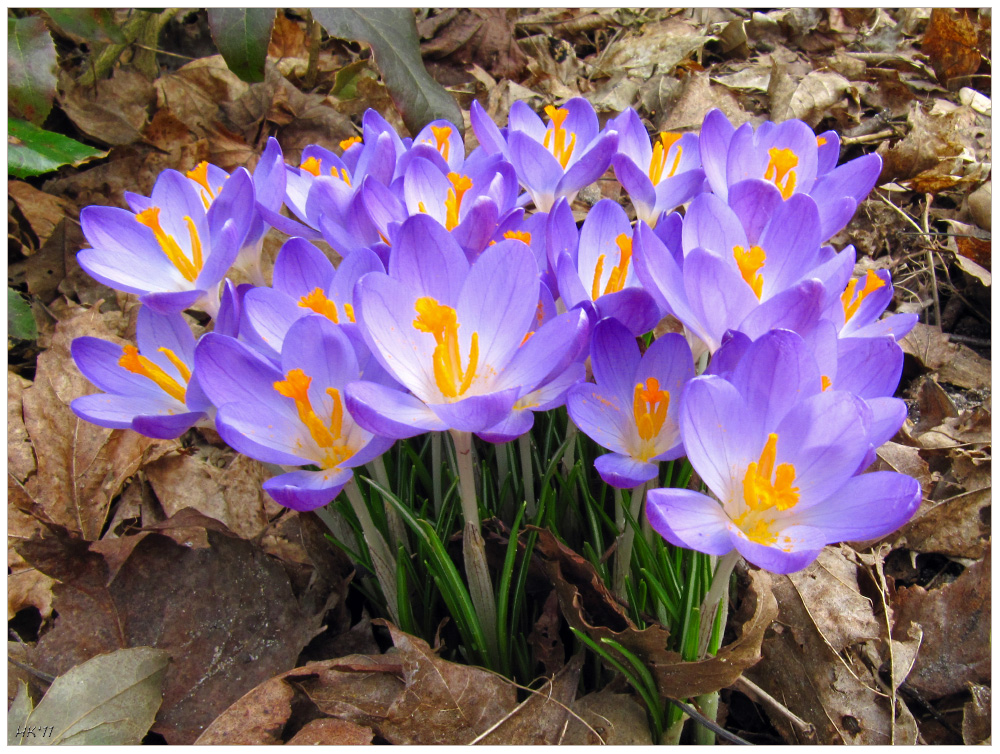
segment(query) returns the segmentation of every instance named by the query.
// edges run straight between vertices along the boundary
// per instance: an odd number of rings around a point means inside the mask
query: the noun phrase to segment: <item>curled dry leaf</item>
[[[812,71],[805,76],[781,99],[772,98],[771,107],[771,116],[774,121],[778,122],[790,119],[801,119],[815,127],[823,118],[828,116],[831,108],[841,102],[844,96],[853,86],[844,76],[832,71]]]
[[[654,72],[669,72],[716,37],[699,34],[697,29],[690,21],[675,17],[645,24],[638,33],[629,31],[607,46],[600,65],[606,71],[624,71],[643,79],[649,78]]]
[[[832,564],[839,560],[832,571],[821,564],[814,567],[817,585],[805,589],[806,574],[794,577],[760,573],[769,582],[780,607],[780,614],[762,644],[763,661],[746,672],[747,677],[784,705],[799,718],[813,726],[818,744],[864,744],[915,743],[916,728],[905,706],[899,705],[894,716],[891,702],[875,678],[881,661],[876,656],[867,664],[862,660],[872,645],[863,637],[880,634],[873,606],[857,589],[857,574],[851,574],[846,584],[839,580],[852,569],[844,551],[824,554],[824,561]],[[789,743],[807,743],[788,719],[766,707],[772,723]],[[835,625],[838,605],[850,616],[851,630]],[[819,605],[817,600],[838,600],[835,605]],[[863,635],[854,638],[854,629]]]
[[[54,607],[59,615],[51,631],[42,636],[32,653],[33,665],[55,676],[97,654],[132,646],[152,646],[168,651],[174,660],[167,673],[163,707],[154,728],[172,743],[190,743],[224,709],[240,695],[276,673],[291,668],[301,650],[318,630],[324,613],[306,613],[298,603],[284,569],[254,544],[234,537],[219,523],[190,513],[180,523],[189,528],[201,524],[209,547],[187,547],[158,532],[102,542],[103,554],[60,527],[50,526],[53,536],[21,543],[17,550],[31,564],[61,582],[56,586]],[[159,527],[170,528],[173,518]]]
[[[982,59],[978,46],[978,36],[975,23],[969,17],[970,11],[966,9],[935,8],[931,13],[931,17],[922,41],[921,50],[930,60],[931,65],[940,80],[946,84],[953,78],[966,77],[976,72],[980,66]]]
[[[334,718],[325,718],[311,721],[306,725],[288,741],[288,745],[371,745],[374,734],[370,728]]]
[[[976,559],[982,558],[988,550],[991,536],[991,488],[985,488],[955,496],[935,504],[929,505],[890,538],[895,547],[904,547],[915,552],[938,553],[949,556]]]
[[[914,328],[900,343],[905,353],[914,357],[923,368],[929,371],[936,371],[939,381],[970,389],[980,389],[990,387],[992,380],[990,362],[977,354],[968,347],[949,341],[947,334],[941,332],[940,328],[918,323]]]
[[[24,181],[8,180],[8,198],[14,202],[27,222],[37,242],[27,252],[35,251],[48,240],[55,228],[66,215],[71,213],[71,207],[68,201],[37,189]]]
[[[930,470],[927,461],[923,459],[918,448],[906,446],[895,442],[887,442],[877,450],[878,460],[874,470],[886,470],[899,472],[916,478],[920,483],[924,499],[930,498],[933,483]]]
[[[629,620],[624,611],[601,581],[593,567],[587,560],[563,545],[548,531],[539,529],[535,552],[543,559],[543,567],[558,595],[563,613],[570,625],[598,641],[603,638],[613,639],[645,661],[654,676],[661,696],[677,699],[713,692],[731,685],[739,675],[760,660],[760,646],[766,629],[777,614],[777,606],[757,571],[749,572],[750,583],[742,592],[744,601],[731,617],[738,627],[736,640],[722,647],[716,656],[696,662],[684,662],[679,654],[665,649],[669,634],[664,627],[656,625],[640,630]]]
[[[497,78],[518,80],[526,72],[528,60],[516,42],[514,23],[519,11],[507,8],[473,8],[469,9],[451,9],[418,23],[418,30],[422,38],[430,40],[421,43],[421,54],[427,59],[447,58],[451,64],[465,68],[473,64],[478,65]]]
[[[967,745],[975,745],[988,742],[991,738],[991,687],[970,683],[969,688],[973,699],[966,703],[963,712],[962,732],[963,742]]]
[[[645,708],[633,695],[617,693],[607,688],[586,695],[575,701],[572,706],[573,711],[583,722],[572,715],[569,719],[562,745],[653,745]]]
[[[153,86],[141,73],[117,68],[110,79],[103,79],[90,86],[80,86],[68,75],[62,76],[59,102],[61,107],[80,130],[101,144],[115,146],[130,144],[142,138],[142,130],[148,120],[148,109],[155,99]]]

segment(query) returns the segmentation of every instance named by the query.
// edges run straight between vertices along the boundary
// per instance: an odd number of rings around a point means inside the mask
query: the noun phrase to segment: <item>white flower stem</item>
[[[496,604],[492,582],[486,556],[485,545],[481,532],[475,484],[471,433],[451,429],[459,475],[462,511],[465,522],[463,537],[463,555],[466,574],[469,584],[470,595],[486,640],[488,654],[494,658],[498,658]]]
[[[405,526],[399,514],[389,501],[383,497],[384,508],[390,536],[396,546],[402,542],[408,553],[412,552],[406,532]],[[389,479],[383,456],[379,456],[373,461],[369,465],[378,484],[385,490],[391,490]]]
[[[613,592],[622,599],[626,598],[625,581],[631,567],[631,554],[634,542],[635,529],[627,523],[624,513],[622,493],[616,488],[615,492],[616,514],[616,520],[619,530],[618,545],[615,557],[613,580]],[[646,484],[642,483],[631,491],[630,496],[629,513],[633,520],[638,521],[641,513],[641,506]]]
[[[728,613],[728,587],[733,570],[740,557],[739,552],[735,549],[718,559],[712,582],[701,607],[701,621],[699,633],[699,646],[698,657],[703,658],[707,656],[713,628],[716,622],[717,612],[721,611],[719,622],[724,632]],[[719,691],[697,696],[696,701],[705,716],[714,721],[717,715],[719,702]],[[700,725],[696,727],[695,735],[697,743],[703,745],[715,745],[716,733]]]
[[[391,619],[398,625],[399,619],[395,556],[382,535],[375,526],[356,481],[352,478],[343,489],[361,525],[363,534],[368,546],[376,576],[382,590]]]

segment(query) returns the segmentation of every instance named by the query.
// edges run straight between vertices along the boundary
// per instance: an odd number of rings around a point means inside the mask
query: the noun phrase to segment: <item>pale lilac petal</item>
[[[817,175],[820,177],[834,169],[839,159],[840,147],[841,142],[838,134],[835,131],[829,130],[822,133],[817,136]]]
[[[469,265],[464,252],[449,232],[432,218],[419,213],[403,222],[395,240],[388,270],[390,276],[401,283],[415,298],[426,296],[433,298],[443,305],[454,306],[469,272]]]
[[[256,288],[248,292],[244,300],[244,318],[240,330],[254,346],[270,357],[276,357],[281,352],[286,334],[294,322],[312,314],[311,310],[301,306],[288,295],[276,289]]]
[[[281,354],[281,369],[286,374],[294,369],[300,369],[312,379],[309,391],[312,404],[316,407],[323,407],[322,415],[333,409],[331,400],[324,391],[329,387],[341,389],[349,382],[359,379],[360,371],[354,347],[340,328],[324,317],[306,317],[294,323],[288,331]]]
[[[732,264],[703,249],[694,249],[685,258],[683,282],[688,303],[696,321],[689,323],[675,307],[674,313],[697,333],[713,351],[720,345],[722,337],[726,330],[740,325],[754,310],[759,308],[759,303],[753,291],[743,280],[734,263]]]
[[[302,470],[285,473],[267,480],[261,487],[280,505],[298,511],[310,511],[324,506],[333,501],[342,489],[353,478],[353,472],[349,469],[334,468],[329,470],[313,471]]]
[[[827,543],[846,541],[866,541],[880,538],[896,530],[909,520],[920,506],[921,492],[919,483],[912,477],[889,471],[878,471],[851,478],[829,500],[801,511],[792,509],[790,518],[798,524],[814,527],[822,531]]]
[[[763,569],[774,573],[785,574],[801,570],[814,561],[825,544],[823,533],[814,527],[802,526],[791,526],[778,532],[780,547],[765,545],[749,540],[735,524],[730,524],[731,542],[747,561]]]
[[[319,288],[324,292],[328,290],[334,276],[334,266],[323,252],[310,242],[302,238],[291,238],[283,245],[276,258],[273,273],[273,287],[277,290],[285,293],[296,300],[311,293],[314,289]]]
[[[563,372],[587,344],[589,320],[583,311],[570,311],[546,323],[523,344],[518,347],[517,351],[495,383],[496,389],[504,389],[508,387],[529,388],[533,389],[548,376]]]
[[[780,206],[783,200],[780,192],[773,183],[755,178],[739,182],[729,187],[728,203],[741,222],[750,244],[758,244],[761,233],[771,218],[776,208]]]
[[[699,135],[699,150],[706,177],[715,193],[725,200],[727,196],[726,161],[730,142],[735,129],[720,109],[712,109],[705,117]]]
[[[278,406],[280,402],[272,398],[276,394],[273,384],[284,379],[284,374],[269,362],[244,344],[230,337],[209,332],[200,340],[195,353],[195,369],[202,389],[216,407],[231,403],[258,406],[264,404]],[[285,412],[290,421],[297,417],[292,407]]]
[[[373,434],[389,438],[404,439],[430,431],[444,431],[449,426],[415,396],[366,381],[359,381],[347,384],[344,392],[346,406],[352,417],[360,426]]]
[[[871,410],[871,424],[869,430],[869,442],[876,449],[893,438],[907,418],[907,407],[905,402],[900,399],[889,397],[868,398],[866,402]]]
[[[681,436],[691,464],[712,492],[722,500],[732,500],[742,496],[742,479],[734,479],[734,474],[746,469],[749,463],[757,460],[763,447],[764,429],[758,410],[747,405],[736,389],[729,383],[715,376],[703,376],[691,380],[686,387],[680,413]]]
[[[509,152],[511,162],[514,166],[520,181],[532,194],[545,195],[554,194],[557,185],[563,174],[563,168],[553,155],[540,143],[521,131],[513,130],[509,135]],[[544,211],[546,207],[538,207]]]
[[[207,212],[208,237],[211,241],[214,249],[218,236],[222,231],[226,222],[231,220],[239,231],[236,239],[237,247],[242,245],[256,213],[256,204],[253,179],[245,168],[240,167],[225,182]],[[191,215],[194,219],[205,213],[203,208],[201,214]]]
[[[486,430],[476,432],[476,436],[487,442],[498,444],[509,442],[531,430],[534,422],[534,412],[527,409],[514,409],[504,419]]]
[[[184,412],[184,406],[161,391],[158,398],[145,395],[120,395],[105,393],[84,396],[74,399],[70,406],[76,415],[94,424],[110,428],[123,429],[131,428],[133,419],[138,415],[160,413],[167,414],[172,411],[179,414]]]
[[[603,175],[609,166],[617,148],[617,133],[608,133],[598,138],[576,161],[569,165],[565,173],[559,180],[555,188],[556,196],[574,196],[580,189],[593,183]]]
[[[850,161],[820,177],[810,192],[819,205],[845,196],[860,202],[869,194],[879,177],[883,161],[879,155],[872,153]]]
[[[652,150],[649,136],[638,115],[634,109],[629,107],[609,123],[609,127],[618,133],[618,153],[639,168],[649,165],[652,157]]]
[[[635,377],[638,371],[641,358],[635,336],[623,325],[615,319],[603,319],[594,327],[591,343],[591,365],[596,382],[602,392],[618,397],[623,405],[628,405],[633,393]]]
[[[159,315],[145,308],[141,308],[137,317],[136,330],[136,341],[141,353],[176,378],[181,377],[169,359],[156,349],[165,348],[170,350],[190,367],[192,366],[196,341],[182,314]]]
[[[71,345],[71,355],[81,373],[92,383],[101,390],[112,393],[145,396],[151,399],[158,400],[164,397],[163,391],[153,382],[144,376],[130,372],[119,365],[118,361],[124,353],[122,346],[95,337],[86,336],[73,339]]]
[[[809,333],[810,329],[818,324],[823,302],[824,287],[818,280],[809,279],[777,294],[755,307],[742,320],[738,320],[738,329],[753,339],[757,339],[770,330],[777,329],[791,330],[804,335]],[[743,286],[748,292],[750,287]]]
[[[206,294],[206,290],[190,290],[177,292],[157,292],[147,293],[139,297],[140,302],[154,311],[161,314],[173,314],[192,307]]]
[[[656,197],[654,215],[658,215],[663,212],[672,210],[684,203],[699,193],[705,181],[704,172],[700,169],[691,169],[662,180],[655,188]]]
[[[616,202],[610,199],[602,199],[591,208],[580,231],[579,240],[578,263],[579,275],[586,289],[591,290],[599,257],[604,256],[602,272],[598,289],[603,292],[611,276],[612,269],[619,263],[621,252],[616,239],[623,234],[631,238],[631,227],[624,209]]]
[[[482,395],[476,395],[462,398],[453,403],[432,404],[428,406],[448,427],[459,431],[476,432],[483,431],[501,422],[511,411],[520,391],[515,388]]]
[[[590,302],[590,291],[582,284],[576,263],[570,254],[564,252],[556,260],[555,268],[559,292],[564,303],[569,308],[575,307],[582,301]]]
[[[543,140],[546,128],[540,117],[523,101],[517,100],[511,105],[508,117],[509,138],[516,132],[521,132],[540,144]]]
[[[730,552],[733,548],[727,528],[728,519],[718,502],[698,492],[681,489],[651,489],[646,496],[646,516],[653,529],[673,545],[717,556]]]
[[[637,337],[654,329],[661,319],[661,313],[653,297],[644,289],[637,287],[626,287],[620,291],[600,296],[595,303],[600,318],[615,318],[623,324]]]
[[[233,402],[221,406],[216,416],[216,428],[223,440],[235,450],[262,462],[283,465],[302,465],[315,462],[304,449],[317,447],[298,417],[292,418],[262,408],[260,404],[246,404]]]
[[[132,429],[142,435],[159,439],[174,439],[182,435],[199,421],[207,416],[204,412],[198,411],[194,412],[158,414],[154,415],[148,414],[136,416],[132,423]]]
[[[892,395],[898,386],[903,366],[903,351],[892,337],[883,338],[845,338],[837,341],[837,373],[834,385],[836,389],[849,391],[865,399]]]
[[[234,220],[225,220],[221,229],[212,241],[211,251],[205,259],[204,264],[193,285],[198,288],[209,290],[216,286],[224,278],[239,254],[242,241],[246,228],[241,229]]]
[[[655,189],[647,174],[630,159],[622,154],[617,154],[612,161],[616,177],[631,200],[639,218],[648,222],[652,220],[651,216],[654,212],[657,196]]]
[[[566,101],[560,108],[569,111],[563,123],[563,128],[577,137],[577,145],[585,146],[591,143],[598,135],[599,123],[593,105],[583,97],[575,97]]]
[[[478,101],[474,100],[470,108],[470,117],[473,130],[480,144],[487,153],[505,153],[507,148],[506,142],[497,126],[493,122]]]
[[[658,474],[658,464],[640,461],[629,456],[616,453],[610,453],[596,457],[594,464],[595,468],[605,483],[614,487],[627,489],[632,488],[656,478]]]
[[[130,293],[141,294],[151,291],[178,291],[191,286],[161,252],[155,252],[147,247],[137,247],[135,252],[100,248],[82,249],[77,255],[78,264],[94,279],[115,289]]]
[[[605,394],[599,387],[589,384],[580,384],[570,389],[566,402],[568,412],[575,425],[585,434],[600,445],[614,452],[628,454],[628,429],[632,422],[631,405],[624,407],[616,396]]]
[[[698,196],[692,201],[685,215],[682,232],[682,244],[686,254],[699,247],[723,256],[732,258],[734,246],[748,248],[749,244],[743,226],[735,213],[717,196],[705,193]]]

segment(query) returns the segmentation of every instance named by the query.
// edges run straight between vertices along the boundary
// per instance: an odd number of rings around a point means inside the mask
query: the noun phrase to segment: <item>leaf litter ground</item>
[[[286,10],[276,16],[264,82],[248,85],[232,74],[212,44],[204,11],[179,14],[163,27],[154,78],[138,55],[125,55],[109,79],[81,86],[85,55],[72,33],[55,34],[62,65],[47,127],[109,152],[105,160],[8,185],[9,283],[28,296],[39,331],[37,341],[8,341],[8,531],[9,705],[24,683],[37,704],[51,680],[97,656],[133,647],[155,647],[170,654],[152,738],[173,743],[650,743],[643,707],[624,683],[579,696],[581,659],[566,656],[568,626],[614,638],[640,655],[667,686],[711,679],[725,686],[719,720],[754,743],[979,743],[990,739],[991,337],[989,11],[804,9],[758,12],[732,10],[420,10],[416,23],[427,70],[453,93],[466,118],[474,98],[500,123],[519,98],[534,107],[582,94],[606,117],[631,104],[655,130],[696,128],[707,109],[719,106],[734,123],[795,117],[842,134],[845,159],[876,150],[885,161],[879,186],[835,243],[858,246],[859,270],[890,269],[896,285],[895,310],[921,313],[921,323],[902,343],[907,356],[900,391],[911,409],[908,423],[880,452],[880,465],[916,476],[925,498],[914,520],[882,542],[830,546],[813,566],[789,577],[743,572],[743,601],[729,618],[729,668],[680,669],[651,629],[632,626],[583,557],[542,536],[533,578],[549,596],[532,636],[546,679],[528,692],[495,675],[440,659],[426,642],[368,618],[350,585],[354,565],[328,544],[316,517],[281,510],[258,488],[265,469],[229,451],[214,433],[193,431],[179,441],[156,441],[83,423],[68,410],[69,401],[92,390],[68,356],[71,339],[87,333],[123,343],[135,330],[136,301],[91,281],[76,265],[80,208],[93,203],[123,206],[124,191],[147,193],[163,168],[190,169],[206,158],[227,169],[254,164],[268,136],[276,135],[290,161],[311,142],[328,147],[356,134],[360,113],[373,106],[406,133],[366,46],[324,38],[312,47],[307,19]],[[611,179],[580,195],[577,217],[604,195],[622,198]]]

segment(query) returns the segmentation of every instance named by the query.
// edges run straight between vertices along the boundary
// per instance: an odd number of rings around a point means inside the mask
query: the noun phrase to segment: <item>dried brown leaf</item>
[[[177,446],[175,441],[153,440],[125,430],[111,430],[80,420],[68,406],[75,397],[94,392],[94,388],[77,370],[70,354],[70,342],[78,335],[97,335],[121,342],[116,336],[121,332],[122,316],[119,312],[102,314],[96,309],[79,310],[57,324],[51,347],[38,356],[35,383],[23,393],[24,423],[35,449],[39,472],[25,483],[26,490],[52,520],[81,533],[86,539],[98,540],[113,498],[121,491],[125,481],[143,465]]]
[[[802,78],[786,97],[776,101],[772,96],[771,117],[776,123],[793,118],[803,120],[815,127],[823,118],[828,116],[831,108],[842,101],[845,94],[852,90],[852,85],[844,76],[832,71],[812,71]]]
[[[712,692],[728,686],[745,670],[760,660],[760,644],[767,629],[777,612],[777,606],[756,571],[749,572],[750,584],[742,591],[743,601],[731,617],[738,627],[736,640],[722,647],[716,656],[696,662],[684,662],[679,654],[665,649],[669,634],[666,628],[655,624],[641,631],[629,620],[624,611],[604,585],[589,562],[563,545],[548,531],[539,529],[535,552],[543,559],[543,567],[558,595],[563,614],[571,625],[598,641],[603,638],[613,639],[645,661],[656,680],[661,696],[678,699]]]
[[[922,39],[921,50],[930,60],[931,65],[940,80],[945,84],[952,78],[969,76],[977,71],[982,60],[976,26],[967,15],[968,11],[944,8],[936,8],[932,11],[930,21]]]
[[[490,72],[493,77],[519,80],[527,70],[528,59],[517,44],[514,27],[519,11],[507,8],[473,8],[447,12],[448,21],[436,24],[431,40],[421,44],[421,52],[425,58],[434,59],[447,58],[451,63],[464,68],[475,64]],[[427,20],[433,23],[439,16]],[[422,24],[421,29],[429,28]]]
[[[54,580],[28,564],[15,549],[13,545],[20,541],[27,540],[41,532],[43,527],[35,518],[17,508],[8,500],[7,519],[8,553],[7,558],[8,565],[7,588],[8,620],[12,619],[19,611],[26,607],[37,607],[43,621],[47,621],[51,615],[53,598],[52,591]]]
[[[880,635],[880,624],[875,616],[872,601],[860,592],[856,563],[845,554],[845,546],[824,548],[816,560],[807,568],[789,575],[789,579],[818,633],[833,651],[839,653],[850,645],[866,639],[877,639]]]
[[[55,228],[66,215],[72,213],[71,205],[65,200],[37,189],[24,181],[8,180],[8,198],[15,203],[27,222],[37,241],[29,251],[35,251],[48,240]]]
[[[909,685],[929,699],[937,698],[963,690],[967,683],[989,683],[991,675],[990,621],[991,611],[991,574],[990,557],[988,547],[983,559],[969,567],[953,582],[929,591],[920,586],[899,588],[894,604],[898,630],[903,630],[912,622],[923,628],[923,642],[907,681]]]
[[[563,666],[562,670],[528,697],[486,735],[476,742],[483,745],[525,746],[530,745],[554,745],[563,743],[568,721],[571,719],[570,708],[575,698],[585,655],[579,653]]]
[[[370,728],[342,720],[332,718],[316,719],[309,722],[286,743],[290,745],[371,745],[374,734]]]
[[[616,693],[607,688],[586,695],[575,701],[572,706],[573,711],[587,723],[587,726],[574,717],[570,717],[565,736],[561,742],[565,745],[653,745],[646,711],[643,705],[631,694]]]
[[[32,382],[9,370],[7,385],[8,393],[7,422],[8,452],[7,471],[17,481],[22,483],[37,469],[35,455],[24,423],[22,405],[23,392],[32,385]]]
[[[639,32],[629,31],[608,45],[601,60],[601,67],[607,71],[623,71],[633,74],[642,79],[648,78],[656,71],[668,73],[679,64],[694,54],[715,37],[700,34],[697,28],[690,22],[677,16],[660,21],[644,24]]]
[[[780,607],[780,613],[763,643],[763,661],[746,672],[747,677],[784,705],[802,720],[813,725],[817,743],[840,744],[865,744],[914,743],[916,730],[905,707],[900,706],[894,723],[892,705],[874,679],[872,669],[867,670],[856,661],[850,662],[835,651],[812,617],[811,611],[819,613],[819,606],[812,604],[807,608],[799,591],[788,576],[761,573],[761,577],[768,580]],[[771,721],[788,743],[808,743],[800,737],[799,729],[782,716],[766,708]],[[833,592],[841,597],[848,594],[847,609],[860,608],[857,596],[849,596],[855,590],[838,587]],[[850,651],[861,651],[863,643],[853,643],[848,633],[843,633],[837,641],[851,643]],[[822,622],[827,633],[836,636],[836,632],[825,618]],[[861,625],[875,627],[867,621],[862,620]],[[806,593],[810,599],[819,595]]]
[[[963,742],[967,745],[976,745],[988,742],[991,737],[991,687],[970,683],[971,700],[965,704],[963,712],[962,731]]]
[[[559,611],[558,593],[551,591],[544,604],[542,612],[528,637],[528,642],[537,661],[541,663],[546,674],[553,674],[559,671],[565,663],[565,648],[559,633],[562,622]]]
[[[281,743],[281,734],[291,714],[294,689],[279,676],[271,679],[249,691],[218,716],[201,734],[194,743],[198,745],[272,745]]]
[[[276,15],[268,47],[268,56],[274,58],[291,58],[306,57],[308,53],[306,42],[306,33],[303,27],[299,22],[289,19],[283,11],[279,11]]]
[[[706,113],[711,109],[716,107],[722,110],[729,120],[735,125],[739,125],[750,120],[751,116],[742,109],[735,94],[724,86],[712,85],[710,81],[711,76],[708,72],[700,73],[695,72],[684,77],[678,91],[664,95],[662,91],[654,96],[643,95],[643,104],[657,131],[678,131],[699,129]],[[665,77],[660,82],[676,82],[673,78]]]
[[[246,92],[249,86],[230,71],[221,54],[196,60],[183,66],[175,72],[163,76],[154,83],[157,97],[157,109],[169,108],[174,115],[198,136],[206,136],[213,132],[216,124],[222,120],[221,107],[223,103],[235,102]]]
[[[90,86],[80,86],[68,74],[61,78],[59,101],[61,107],[80,130],[99,142],[111,146],[130,144],[142,138],[142,130],[147,121],[149,107],[154,101],[153,85],[142,75],[136,72],[117,68],[110,79],[103,79]]]
[[[977,115],[969,108],[958,108],[945,112],[925,112],[920,101],[911,103],[907,124],[908,130],[904,138],[894,145],[887,141],[880,144],[876,152],[884,159],[879,183],[910,179],[943,165],[950,168],[950,159],[960,155],[964,146],[970,146],[974,136],[974,128]]]
[[[991,489],[985,488],[955,496],[927,508],[892,536],[894,546],[925,553],[940,553],[948,556],[977,559],[983,557],[989,548],[991,529],[990,523]]]
[[[879,460],[874,470],[885,470],[896,471],[916,478],[920,483],[924,499],[929,498],[932,491],[932,480],[928,463],[921,457],[919,448],[906,446],[893,442],[887,442],[877,450]]]
[[[947,334],[941,332],[940,328],[918,323],[914,328],[900,343],[905,353],[915,357],[925,370],[937,372],[939,381],[970,389],[982,389],[991,385],[991,363],[964,345],[949,342]]]
[[[101,543],[105,552],[116,547],[128,553],[120,567],[109,568],[110,560],[86,544],[57,531],[55,537],[21,543],[18,548],[27,561],[59,580],[54,607],[59,617],[32,652],[36,666],[56,676],[94,655],[125,647],[152,646],[169,651],[174,659],[167,674],[163,705],[154,728],[173,743],[191,743],[220,712],[249,689],[293,665],[302,648],[318,630],[323,615],[304,612],[293,593],[284,569],[253,543],[233,537],[216,521],[206,530],[208,548],[187,547],[160,533],[148,533]],[[205,519],[196,514],[187,516],[186,526]]]

